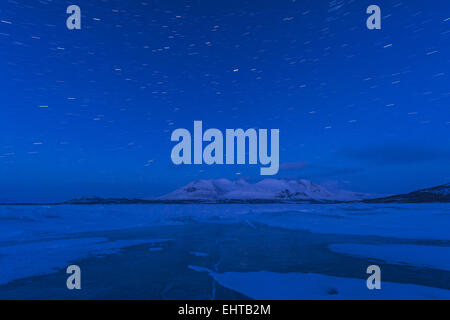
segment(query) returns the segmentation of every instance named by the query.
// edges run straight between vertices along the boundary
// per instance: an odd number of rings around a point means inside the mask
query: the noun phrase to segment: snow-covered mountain
[[[450,202],[450,183],[448,183],[443,185],[435,187],[420,190],[405,194],[396,195],[382,198],[367,200],[367,202],[380,203],[416,203],[439,202]]]
[[[266,179],[254,184],[249,183],[243,180],[232,181],[225,179],[219,179],[215,180],[203,180],[192,182],[185,186],[159,198],[159,200],[170,201],[208,201],[212,202],[229,201],[332,201],[348,201],[366,199],[371,197],[365,194],[342,190],[338,191],[331,191],[322,186],[313,183],[307,180],[288,180]]]

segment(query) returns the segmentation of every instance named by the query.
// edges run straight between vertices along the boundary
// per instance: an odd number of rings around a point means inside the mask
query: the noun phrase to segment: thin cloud
[[[450,151],[436,148],[431,146],[417,145],[390,144],[386,145],[382,145],[368,146],[363,148],[348,150],[344,152],[348,157],[357,160],[370,162],[380,164],[410,164],[436,160],[449,159],[450,157]]]
[[[282,163],[280,166],[280,170],[297,170],[306,168],[308,165],[308,163],[302,162],[290,162],[288,163]]]

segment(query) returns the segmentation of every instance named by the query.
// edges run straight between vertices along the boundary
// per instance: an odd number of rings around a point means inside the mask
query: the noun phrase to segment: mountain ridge
[[[256,191],[266,188],[273,193],[256,193],[243,192],[245,188],[252,185],[244,180],[231,181],[226,179],[218,179],[216,180],[203,180],[195,181],[168,194],[157,198],[145,199],[110,198],[109,199],[96,197],[74,199],[59,204],[154,204],[267,204],[302,203],[415,203],[450,202],[450,183],[402,194],[382,197],[342,190],[333,192],[322,186],[313,183],[307,180],[287,180],[267,179],[256,183]],[[312,191],[315,197],[308,197],[308,193],[299,191],[303,187],[308,191]],[[300,189],[296,191],[284,187],[298,184]],[[232,189],[236,185],[241,186],[242,189]],[[191,197],[183,197],[184,193],[188,193]],[[360,199],[350,199],[356,196]]]
[[[331,191],[323,186],[315,184],[308,180],[303,179],[297,180],[267,179],[251,184],[244,180],[231,181],[227,179],[217,179],[213,180],[201,180],[192,182],[170,193],[156,199],[159,200],[182,200],[225,201],[262,200],[283,201],[349,201],[360,200],[372,197],[371,195],[344,190]]]
[[[443,202],[450,202],[450,182],[445,184],[428,188],[426,188],[411,192],[403,194],[395,195],[384,197],[364,200],[364,202],[369,203],[420,203]]]

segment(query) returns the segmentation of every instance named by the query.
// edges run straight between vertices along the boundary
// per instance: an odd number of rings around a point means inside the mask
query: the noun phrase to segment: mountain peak
[[[344,201],[359,200],[369,197],[363,194],[344,190],[336,191],[331,191],[322,186],[315,184],[308,180],[303,179],[299,180],[265,179],[253,184],[249,183],[242,179],[236,181],[232,181],[227,179],[218,179],[214,180],[201,180],[192,182],[181,188],[159,198],[159,200],[200,201],[255,201],[259,200],[270,201]]]

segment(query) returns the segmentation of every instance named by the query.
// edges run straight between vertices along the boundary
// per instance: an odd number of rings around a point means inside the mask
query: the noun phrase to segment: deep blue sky
[[[315,0],[229,1],[75,0],[71,1],[3,0],[0,5],[0,201],[58,201],[81,196],[150,197],[165,193],[192,180],[224,177],[232,179],[245,178],[254,181],[260,179],[258,166],[173,166],[170,159],[170,133],[177,128],[192,128],[194,120],[202,120],[205,128],[279,128],[282,169],[277,178],[304,178],[357,191],[389,194],[450,182],[450,1],[432,0],[390,1],[319,1]],[[82,31],[69,31],[66,27],[66,7],[71,4],[80,5],[82,12]],[[381,32],[366,29],[366,8],[372,4],[380,5],[383,18]]]

